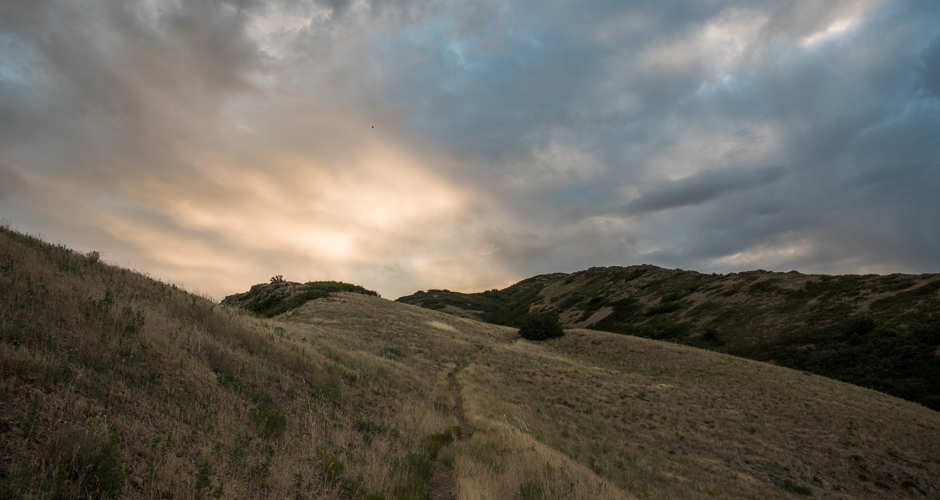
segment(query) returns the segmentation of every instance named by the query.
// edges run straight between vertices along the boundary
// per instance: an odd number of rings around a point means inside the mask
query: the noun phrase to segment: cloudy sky
[[[832,273],[940,272],[940,1],[782,1],[408,1],[95,1],[13,0],[0,3],[0,219],[9,226],[85,251],[97,248],[105,259],[217,298],[279,273],[295,281],[334,279],[359,283],[391,298],[425,288],[476,290],[498,287],[537,273],[645,263],[711,272],[766,269]]]

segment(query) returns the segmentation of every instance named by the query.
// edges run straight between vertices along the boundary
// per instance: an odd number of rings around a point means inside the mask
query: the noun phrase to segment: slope
[[[453,373],[472,436],[446,449],[453,464],[458,498],[512,498],[526,488],[550,498],[597,498],[601,496],[655,498],[727,497],[764,498],[822,494],[837,498],[935,494],[938,484],[932,475],[940,466],[940,442],[930,438],[940,429],[940,415],[919,405],[815,375],[684,346],[591,330],[572,330],[563,338],[538,344],[519,339],[513,328],[493,327],[472,320],[352,294],[309,302],[283,318],[293,335],[309,335],[352,357],[344,362],[356,365],[362,357],[383,356],[402,369],[435,381],[437,390],[446,389],[445,376]],[[439,409],[455,421],[456,397],[439,392]]]
[[[940,491],[940,429],[940,415],[919,405],[817,376],[693,348],[589,330],[572,330],[563,338],[536,344],[519,340],[514,330],[355,293],[340,293],[313,300],[272,319],[260,319],[69,250],[4,230],[0,234],[0,497],[253,498],[666,498],[716,496],[746,498],[796,497],[818,493],[833,497],[936,496]]]
[[[258,319],[237,309],[225,307],[141,275],[99,262],[96,254],[83,255],[6,229],[0,229],[0,478],[0,498],[365,498],[425,498],[431,464],[439,446],[453,438],[453,422],[434,408],[434,381],[393,367],[383,358],[369,359],[354,367],[339,361],[348,355],[305,337],[292,337],[283,323]]]
[[[470,295],[436,289],[399,298],[398,301],[501,324],[513,325],[529,311],[556,311],[566,326],[597,329],[677,342],[801,369],[873,388],[940,410],[940,275],[834,276],[758,271],[723,275],[664,269],[653,266],[594,268],[576,273],[541,275],[505,288]]]

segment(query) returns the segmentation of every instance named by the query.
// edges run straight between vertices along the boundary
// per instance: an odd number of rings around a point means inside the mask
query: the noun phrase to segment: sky
[[[81,251],[99,250],[103,259],[218,299],[279,274],[293,281],[340,280],[361,284],[391,298],[429,288],[471,291],[502,287],[538,273],[574,271],[594,266],[648,264],[714,273],[758,269],[828,273],[940,272],[940,2],[929,0],[574,1],[320,0],[295,1],[15,0],[0,2],[0,222]]]

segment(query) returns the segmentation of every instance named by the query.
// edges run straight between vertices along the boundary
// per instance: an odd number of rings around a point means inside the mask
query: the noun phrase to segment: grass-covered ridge
[[[923,438],[940,434],[940,413],[877,392],[801,372],[680,345],[590,330],[571,329],[563,337],[535,342],[520,339],[516,330],[356,293],[341,292],[307,302],[286,314],[268,319],[195,296],[172,286],[18,233],[0,231],[0,498],[145,498],[458,499],[789,498],[817,495],[837,498],[936,497],[940,491],[940,441]]]
[[[425,466],[433,460],[423,442],[446,431],[455,424],[435,409],[440,392],[434,380],[398,370],[382,358],[362,360],[312,331],[296,332],[285,324],[264,320],[99,260],[97,254],[85,255],[0,227],[0,498],[423,498],[428,488]]]
[[[285,281],[278,275],[268,283],[257,284],[251,287],[249,291],[228,296],[223,299],[222,304],[242,308],[264,317],[272,317],[296,308],[311,300],[327,297],[331,294],[343,292],[359,293],[366,295],[379,296],[375,291],[365,289],[361,286],[337,281],[318,281],[301,283]]]
[[[518,326],[518,321],[530,312],[555,311],[567,327],[589,328],[677,342],[805,370],[883,391],[940,410],[940,275],[855,275],[835,276],[757,271],[722,275],[663,269],[653,266],[595,268],[575,273],[537,276],[503,289],[470,294],[436,290],[400,297],[398,301],[501,324]]]

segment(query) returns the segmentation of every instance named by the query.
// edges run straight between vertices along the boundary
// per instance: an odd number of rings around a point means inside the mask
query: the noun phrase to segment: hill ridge
[[[940,409],[940,274],[826,275],[757,270],[723,274],[711,274],[646,265],[620,267],[595,267],[572,273],[553,273],[534,276],[503,289],[463,294],[444,290],[420,291],[396,300],[497,324],[516,325],[527,313],[554,312],[568,328],[590,328],[677,342],[805,370],[874,388]]]

